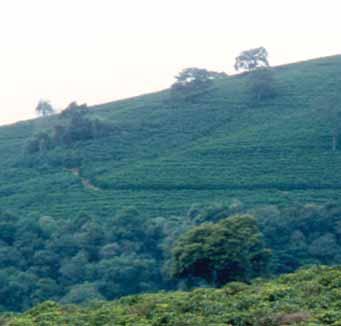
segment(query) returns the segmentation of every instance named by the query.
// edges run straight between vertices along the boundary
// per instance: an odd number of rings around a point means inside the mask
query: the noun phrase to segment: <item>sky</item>
[[[40,99],[49,100],[56,109],[61,110],[73,101],[90,105],[98,104],[160,90],[170,86],[178,72],[187,67],[198,67],[233,73],[234,58],[242,51],[263,45],[268,51],[270,64],[277,65],[341,53],[341,0],[335,0],[194,0],[4,0],[0,0],[0,125],[35,117],[34,109]]]

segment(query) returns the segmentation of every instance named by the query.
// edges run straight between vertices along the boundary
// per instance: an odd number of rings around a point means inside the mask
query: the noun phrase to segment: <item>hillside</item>
[[[341,315],[340,297],[341,285],[341,268],[314,267],[316,268],[306,269],[293,274],[284,276],[272,281],[263,281],[259,280],[250,285],[239,283],[232,283],[220,289],[197,289],[191,292],[175,292],[126,297],[110,303],[97,303],[87,307],[75,306],[61,306],[52,302],[47,302],[21,315],[4,320],[3,324],[8,326],[71,325],[94,325],[157,326],[161,325],[184,326],[217,326],[230,325],[237,326],[306,325],[340,325]]]
[[[247,84],[248,76],[244,74],[217,81],[214,88],[207,93],[188,101],[183,100],[175,101],[171,100],[167,91],[101,105],[94,107],[90,114],[115,125],[117,132],[107,137],[91,141],[80,142],[70,147],[55,148],[43,158],[23,153],[26,141],[39,131],[48,130],[56,123],[58,117],[42,118],[0,128],[0,153],[1,157],[0,184],[0,206],[8,210],[37,216],[49,214],[58,217],[70,217],[82,210],[101,216],[109,216],[120,207],[134,206],[146,216],[167,216],[185,211],[195,202],[205,203],[238,198],[250,206],[261,204],[273,204],[286,205],[291,202],[323,202],[338,198],[341,193],[340,151],[333,153],[331,149],[331,134],[328,120],[321,113],[323,103],[341,86],[341,55],[274,68],[277,97],[256,104],[251,100]],[[79,170],[80,176],[69,170],[70,166]]]

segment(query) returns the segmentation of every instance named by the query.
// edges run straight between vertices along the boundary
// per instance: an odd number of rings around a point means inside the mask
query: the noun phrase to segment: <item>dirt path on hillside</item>
[[[101,189],[97,187],[93,184],[92,184],[90,180],[83,178],[80,174],[80,169],[78,168],[77,168],[68,169],[68,171],[72,173],[74,175],[80,178],[81,182],[85,188],[95,191],[101,191]]]

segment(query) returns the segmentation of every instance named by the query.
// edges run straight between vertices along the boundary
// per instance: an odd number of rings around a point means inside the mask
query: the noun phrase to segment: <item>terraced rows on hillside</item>
[[[154,216],[176,214],[189,208],[193,203],[219,201],[238,198],[249,205],[275,203],[284,205],[297,201],[312,201],[321,202],[338,198],[341,193],[341,150],[333,153],[331,149],[331,132],[330,123],[323,112],[323,107],[329,97],[339,92],[341,84],[341,56],[337,56],[275,68],[275,85],[277,97],[255,104],[248,89],[248,75],[240,75],[218,81],[211,91],[188,101],[171,99],[167,91],[94,107],[91,114],[114,124],[117,132],[109,137],[78,143],[69,148],[61,147],[52,150],[44,157],[33,157],[24,153],[25,142],[37,131],[51,128],[59,117],[39,119],[0,128],[0,149],[1,159],[0,182],[0,203],[2,208],[34,215],[49,214],[57,216],[69,216],[84,210],[102,216],[113,214],[115,210],[127,206],[136,206],[144,214]],[[72,161],[80,171],[80,177],[69,172],[64,163]],[[82,178],[102,191],[95,191],[84,186]]]

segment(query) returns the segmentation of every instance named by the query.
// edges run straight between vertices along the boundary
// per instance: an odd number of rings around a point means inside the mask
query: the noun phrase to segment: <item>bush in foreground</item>
[[[240,326],[303,325],[341,325],[341,268],[319,267],[314,267],[309,269],[304,269],[292,274],[286,275],[272,281],[257,280],[252,285],[236,282],[231,283],[220,289],[197,289],[191,292],[179,292],[161,293],[126,297],[111,303],[94,303],[90,306],[62,306],[52,302],[47,302],[34,308],[26,313],[8,320],[8,326],[45,325],[129,325],[150,326],[168,325],[177,326],[211,326],[236,325]]]

